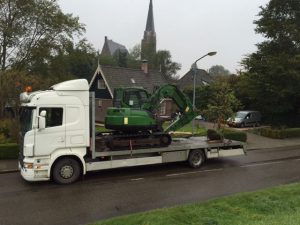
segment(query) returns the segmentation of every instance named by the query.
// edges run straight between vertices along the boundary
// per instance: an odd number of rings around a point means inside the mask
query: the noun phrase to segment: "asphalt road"
[[[57,185],[51,182],[29,183],[23,180],[18,173],[0,174],[0,225],[28,224],[32,225],[52,224],[85,224],[98,220],[126,214],[182,204],[202,201],[240,192],[252,191],[268,187],[300,181],[300,149],[286,148],[280,149],[250,151],[247,156],[210,160],[200,169],[191,169],[184,163],[130,168],[90,173],[81,181],[68,186]]]

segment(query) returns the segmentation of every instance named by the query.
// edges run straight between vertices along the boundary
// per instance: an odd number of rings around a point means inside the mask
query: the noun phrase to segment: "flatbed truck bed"
[[[232,156],[245,155],[246,151],[243,143],[226,139],[221,141],[208,141],[206,137],[193,137],[189,138],[178,138],[173,140],[172,144],[167,147],[135,149],[132,145],[132,149],[113,151],[112,150],[108,151],[97,152],[97,143],[93,152],[94,160],[86,160],[86,167],[87,171],[91,171],[116,168],[164,163],[173,162],[188,161],[191,167],[200,167],[206,159]],[[194,152],[198,153],[194,157],[192,156]]]

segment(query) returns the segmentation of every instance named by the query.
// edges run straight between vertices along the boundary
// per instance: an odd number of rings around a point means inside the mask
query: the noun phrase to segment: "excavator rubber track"
[[[170,145],[172,141],[172,139],[170,135],[166,133],[162,132],[150,133],[151,132],[130,133],[126,133],[111,131],[113,132],[101,132],[96,134],[96,147],[97,151],[120,150],[132,150],[145,148],[152,147],[166,147]]]

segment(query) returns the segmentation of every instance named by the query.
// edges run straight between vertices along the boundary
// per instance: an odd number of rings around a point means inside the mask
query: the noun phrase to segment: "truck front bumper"
[[[48,175],[47,170],[38,170],[25,168],[20,165],[20,163],[19,162],[19,167],[21,172],[21,176],[27,181],[43,181],[50,180],[50,176],[49,178]]]

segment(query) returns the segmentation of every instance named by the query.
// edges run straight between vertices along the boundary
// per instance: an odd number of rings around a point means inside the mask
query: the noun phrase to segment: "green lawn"
[[[96,126],[95,128],[96,132],[104,132],[111,131],[107,129],[103,126]]]
[[[197,120],[195,123],[195,135],[200,136],[206,136],[207,130],[207,129],[198,125]],[[189,123],[183,127],[177,130],[177,132],[190,132],[191,134],[192,130],[192,122]],[[163,125],[163,127],[164,129],[169,126],[170,123],[169,122],[165,122]]]
[[[116,218],[110,220],[94,223],[94,225],[137,225],[196,225],[300,225],[300,183],[296,184],[292,184],[250,193],[245,193],[208,201],[206,202],[161,209],[148,212],[142,213]]]

